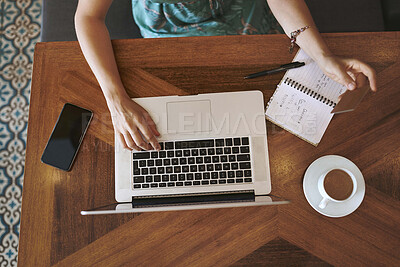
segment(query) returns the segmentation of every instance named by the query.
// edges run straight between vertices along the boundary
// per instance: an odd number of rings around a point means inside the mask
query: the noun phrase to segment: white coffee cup
[[[322,197],[322,199],[318,206],[319,208],[324,209],[330,201],[332,202],[341,203],[346,201],[352,198],[355,194],[357,190],[357,182],[355,177],[353,173],[348,170],[344,168],[332,168],[327,171],[321,175],[318,181],[318,190]],[[345,172],[351,177],[353,184],[353,189],[351,194],[347,198],[342,200],[338,200],[333,198],[327,193],[325,189],[324,182],[326,177],[329,172],[333,171],[334,170],[340,170]]]

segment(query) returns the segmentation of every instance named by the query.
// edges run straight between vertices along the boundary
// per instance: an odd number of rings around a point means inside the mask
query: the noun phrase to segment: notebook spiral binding
[[[329,106],[334,108],[337,105],[334,102],[321,95],[314,91],[289,78],[286,78],[284,82],[286,84],[296,89],[301,92],[306,94],[319,101]]]

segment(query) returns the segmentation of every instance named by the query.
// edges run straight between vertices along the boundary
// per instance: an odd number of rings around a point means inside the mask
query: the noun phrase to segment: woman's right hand
[[[115,59],[111,41],[105,23],[105,16],[113,0],[106,0],[100,1],[92,0],[80,0],[75,15],[75,24],[77,36],[83,53],[97,80],[102,90],[107,102],[108,107],[110,111],[115,134],[120,140],[121,145],[127,149],[140,150],[161,149],[156,137],[160,135],[154,122],[146,110],[131,100],[127,94],[121,80]]]
[[[131,99],[127,96],[120,97],[116,100],[108,101],[108,105],[110,112],[115,133],[124,148],[139,151],[143,149],[146,150],[160,150],[160,146],[156,137],[160,136],[155,124],[148,112],[142,107]]]

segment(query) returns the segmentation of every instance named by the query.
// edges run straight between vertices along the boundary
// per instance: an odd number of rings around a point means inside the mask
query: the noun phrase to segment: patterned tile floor
[[[34,46],[39,39],[41,15],[41,0],[0,0],[0,266],[16,266],[18,246],[21,206],[21,202],[25,156],[30,87]]]

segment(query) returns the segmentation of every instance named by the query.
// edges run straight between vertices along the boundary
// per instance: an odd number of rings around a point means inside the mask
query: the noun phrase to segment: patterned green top
[[[136,23],[139,27],[144,38],[167,37],[200,36],[222,35],[283,33],[282,29],[272,14],[265,0],[160,0],[132,0],[133,15]]]

